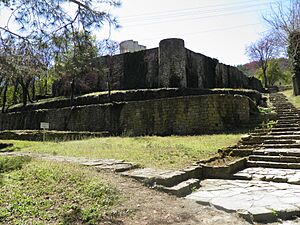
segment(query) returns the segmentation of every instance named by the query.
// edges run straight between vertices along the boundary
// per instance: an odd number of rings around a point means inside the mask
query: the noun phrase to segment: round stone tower
[[[158,83],[159,87],[187,87],[186,70],[186,49],[184,45],[184,40],[180,39],[173,38],[169,39],[165,39],[159,42],[159,70]]]

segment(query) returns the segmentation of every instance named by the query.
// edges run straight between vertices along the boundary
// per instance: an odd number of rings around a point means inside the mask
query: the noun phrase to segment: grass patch
[[[63,142],[56,143],[54,142],[44,142],[17,141],[10,140],[10,142],[14,144],[13,148],[22,151],[27,152],[50,153],[48,154],[81,157],[94,158],[104,158],[121,159],[138,163],[143,166],[147,167],[162,168],[171,168],[175,169],[182,168],[194,162],[207,159],[216,154],[218,149],[226,147],[237,143],[240,138],[241,134],[218,134],[214,135],[190,136],[179,136],[159,137],[155,136],[137,137],[116,137],[98,138],[86,140]]]
[[[287,90],[282,92],[287,98],[289,102],[293,104],[296,108],[300,108],[300,96],[294,96],[293,94],[293,90]]]
[[[23,165],[31,161],[31,158],[26,156],[21,156],[17,157],[0,157],[0,173],[3,173],[15,170],[21,169]]]
[[[119,200],[119,196],[116,190],[110,186],[103,183],[96,171],[93,171],[77,165],[33,160],[25,165],[21,169],[3,173],[3,181],[0,187],[0,221],[4,224],[100,224],[109,215],[113,215],[112,210]],[[0,158],[0,162],[7,160],[7,158]]]

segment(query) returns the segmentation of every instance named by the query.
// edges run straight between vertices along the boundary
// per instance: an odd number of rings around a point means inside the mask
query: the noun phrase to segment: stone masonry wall
[[[40,122],[50,122],[50,130],[92,131],[109,131],[115,134],[140,135],[150,135],[155,134],[159,135],[178,134],[197,134],[220,131],[237,128],[248,123],[250,112],[249,104],[251,100],[246,97],[238,95],[216,95],[190,96],[143,101],[127,102],[116,104],[107,104],[70,107],[59,109],[52,109],[38,110],[27,112],[20,112],[0,114],[0,130],[34,130],[39,129]]]
[[[235,67],[223,64],[217,60],[195,52],[185,48],[183,39],[172,39],[161,40],[158,48],[149,49],[142,51],[117,55],[111,57],[109,56],[98,58],[95,63],[100,70],[98,83],[99,91],[107,90],[107,80],[110,79],[111,86],[111,90],[162,88],[170,88],[174,87],[181,88],[244,88],[257,90],[262,92],[263,88],[259,80],[253,77],[248,77]],[[63,92],[58,88],[61,86],[69,86],[67,85],[54,85],[53,93],[56,95],[63,95]]]

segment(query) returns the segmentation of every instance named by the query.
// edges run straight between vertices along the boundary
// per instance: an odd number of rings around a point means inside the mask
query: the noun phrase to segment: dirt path
[[[120,207],[122,209],[131,209],[135,212],[130,216],[124,217],[121,219],[119,224],[134,225],[165,225],[169,224],[192,225],[219,225],[248,225],[248,223],[234,214],[230,214],[216,210],[208,206],[202,206],[194,202],[149,189],[138,182],[129,178],[121,177],[120,175],[108,172],[100,172],[100,174],[104,180],[114,185],[119,189],[126,199]]]
[[[131,213],[126,213],[120,216],[117,221],[108,222],[105,224],[135,225],[167,225],[171,224],[190,225],[219,225],[248,225],[249,223],[240,218],[235,214],[230,214],[220,211],[208,206],[202,206],[192,201],[185,199],[169,195],[146,187],[141,183],[130,178],[124,177],[117,173],[104,170],[100,170],[99,173],[103,180],[114,186],[121,192],[124,197],[124,200],[118,208],[123,212],[130,211]],[[27,155],[45,160],[49,160],[73,163],[82,163],[87,159],[81,158],[58,156],[53,156],[45,154],[35,154],[20,152],[11,152],[9,153],[0,153],[0,155],[7,155],[14,156]]]

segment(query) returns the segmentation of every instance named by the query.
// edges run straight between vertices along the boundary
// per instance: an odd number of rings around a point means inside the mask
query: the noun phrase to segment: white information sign
[[[43,129],[49,129],[49,123],[45,122],[41,122],[40,124],[40,128]]]

